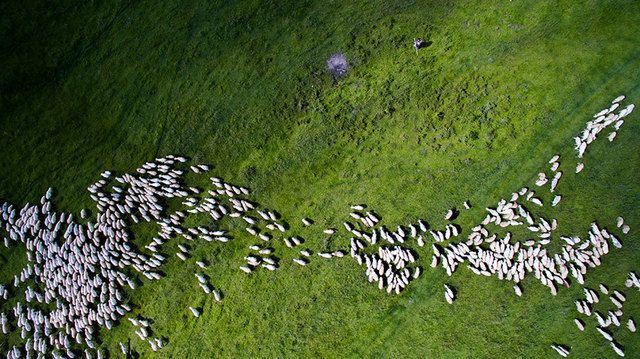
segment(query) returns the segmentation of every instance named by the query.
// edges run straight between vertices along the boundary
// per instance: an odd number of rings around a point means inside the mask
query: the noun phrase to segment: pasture
[[[425,247],[412,246],[423,272],[398,295],[389,293],[368,282],[363,267],[349,257],[324,260],[314,253],[348,249],[351,235],[342,229],[354,204],[367,204],[390,230],[422,219],[440,230],[449,222],[443,216],[451,207],[460,210],[461,237],[444,243],[463,241],[498,201],[527,186],[546,203],[535,212],[558,221],[558,228],[546,250],[558,254],[564,244],[559,236],[586,235],[594,221],[616,233],[622,242],[585,274],[585,286],[596,290],[601,282],[625,292],[624,314],[640,320],[640,292],[624,287],[629,271],[640,271],[640,140],[638,110],[628,115],[613,142],[601,135],[578,160],[573,141],[595,114],[623,94],[625,104],[640,104],[640,3],[633,1],[337,1],[260,2],[246,1],[82,2],[6,2],[0,5],[0,203],[37,204],[49,187],[54,187],[56,210],[79,214],[83,208],[96,209],[87,189],[107,169],[117,174],[130,173],[147,161],[174,153],[211,166],[207,176],[184,175],[188,185],[211,189],[210,175],[251,190],[251,200],[278,212],[314,255],[306,267],[293,263],[300,249],[275,243],[280,268],[245,274],[238,269],[255,240],[242,223],[225,219],[214,226],[233,234],[228,243],[168,239],[161,251],[169,258],[162,266],[163,278],[154,282],[128,269],[141,285],[125,294],[132,313],[150,319],[153,333],[168,343],[156,352],[134,334],[135,328],[124,317],[110,330],[100,329],[96,343],[113,357],[121,357],[119,342],[128,343],[139,357],[178,358],[231,357],[345,357],[538,358],[558,356],[549,345],[559,343],[571,347],[570,358],[616,357],[609,344],[597,330],[595,319],[578,314],[574,301],[584,295],[583,286],[573,281],[554,296],[532,274],[522,281],[522,297],[514,295],[513,283],[474,274],[464,263],[449,277],[441,266],[430,268],[433,238],[427,234]],[[0,248],[0,284],[10,284],[26,263],[24,244]],[[563,198],[557,207],[549,204],[555,195],[533,185],[554,154],[559,154],[563,176],[556,191]],[[629,357],[640,357],[640,339],[623,326],[610,329]],[[159,229],[150,223],[132,224],[133,242],[141,251]],[[334,79],[325,68],[327,58],[340,51],[350,66],[346,76]],[[202,272],[224,295],[220,302],[199,287],[194,272]],[[0,339],[2,355],[21,342],[19,330]],[[449,305],[444,298],[444,283],[456,289],[456,300]],[[190,256],[185,262],[175,256],[179,244],[189,246]],[[511,240],[524,242],[532,235],[517,227]],[[627,235],[615,230],[618,215],[631,227]],[[17,299],[0,300],[0,311],[10,313]],[[417,36],[431,43],[416,53],[411,44]],[[603,295],[595,308],[606,313],[610,301]],[[573,319],[582,317],[587,324],[584,332],[578,330]],[[577,162],[586,164],[581,174],[573,173]],[[311,218],[315,224],[303,227],[301,218]],[[322,233],[327,228],[339,229],[335,236]],[[206,261],[207,269],[198,269],[196,260]],[[188,307],[202,309],[197,319]],[[180,201],[167,203],[174,211]]]

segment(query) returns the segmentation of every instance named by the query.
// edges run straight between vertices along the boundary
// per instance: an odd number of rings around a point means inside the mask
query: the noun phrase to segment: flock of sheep
[[[83,209],[79,216],[54,210],[52,189],[48,190],[39,203],[18,208],[8,203],[0,203],[0,226],[6,233],[4,246],[25,245],[27,263],[12,283],[0,285],[0,299],[17,298],[11,313],[0,313],[0,325],[4,335],[19,335],[21,343],[7,351],[7,358],[38,357],[73,358],[82,350],[85,358],[103,358],[104,354],[95,343],[98,328],[110,329],[132,310],[123,296],[127,287],[132,290],[141,282],[140,278],[128,276],[132,269],[150,281],[162,279],[160,268],[168,259],[157,252],[169,241],[203,241],[223,244],[235,239],[218,222],[224,218],[243,222],[252,241],[239,270],[249,275],[259,270],[274,271],[280,269],[283,260],[275,256],[276,248],[292,248],[296,254],[288,264],[306,266],[315,258],[328,260],[350,256],[365,269],[367,279],[389,293],[399,293],[422,274],[417,252],[409,246],[432,247],[431,268],[442,267],[450,276],[463,264],[476,274],[511,281],[516,295],[524,294],[520,284],[527,274],[532,274],[555,295],[561,286],[569,287],[572,278],[582,286],[587,269],[601,265],[601,257],[623,244],[619,237],[631,230],[621,217],[615,222],[617,234],[600,224],[592,223],[587,237],[558,235],[558,220],[534,215],[534,209],[546,205],[537,191],[550,191],[554,197],[548,204],[558,206],[562,198],[556,191],[563,174],[557,154],[549,162],[549,170],[539,173],[535,181],[536,191],[526,186],[486,210],[487,216],[462,239],[462,227],[454,222],[460,212],[454,208],[445,212],[445,228],[434,229],[424,219],[391,230],[382,224],[381,217],[361,204],[351,206],[350,219],[342,223],[344,229],[323,228],[324,236],[339,236],[345,232],[350,239],[348,247],[312,253],[303,237],[289,235],[289,224],[277,213],[249,200],[250,190],[211,176],[209,189],[187,186],[184,181],[188,173],[199,175],[210,171],[207,165],[188,166],[184,157],[166,156],[144,164],[133,173],[115,176],[107,170],[88,190],[96,205],[95,216]],[[585,298],[575,302],[579,313],[597,319],[597,329],[619,355],[624,356],[624,350],[607,327],[625,325],[635,333],[635,321],[622,313],[626,295],[619,289],[608,291],[608,285],[601,284],[598,292],[585,287]],[[615,113],[624,97],[620,96],[606,109],[598,113],[576,140],[576,150],[581,158],[600,132],[612,125],[618,131],[634,105],[628,106]],[[154,351],[160,350],[169,343],[152,333],[147,318],[128,316],[136,335]],[[207,263],[197,259],[193,282],[216,302],[223,300],[223,292],[206,276]],[[157,223],[158,232],[141,251],[133,243],[131,225],[140,222]],[[601,295],[608,295],[614,308],[605,315],[593,310]],[[530,234],[530,239],[514,241],[509,227],[524,227]],[[178,242],[176,258],[191,263],[190,247]],[[185,221],[191,215],[205,215],[210,219],[206,225],[188,226]],[[563,241],[561,253],[552,254],[544,248],[557,238]],[[451,305],[456,298],[456,290],[445,283],[444,298]],[[625,286],[640,289],[640,281],[632,271]],[[571,351],[567,345],[553,344],[552,348],[564,357]],[[168,202],[177,200],[184,206],[182,210],[168,211]],[[188,311],[197,318],[203,314],[201,307],[187,307]],[[314,227],[314,220],[303,218],[302,227]],[[584,330],[585,322],[576,317],[577,329]],[[129,346],[120,342],[120,350],[129,354]],[[579,162],[574,172],[579,173],[585,166]],[[464,211],[470,209],[471,203],[463,202]],[[614,130],[608,137],[611,142],[616,138]]]

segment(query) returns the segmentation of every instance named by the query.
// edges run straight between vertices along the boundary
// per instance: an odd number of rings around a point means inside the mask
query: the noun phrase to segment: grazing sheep
[[[634,322],[633,318],[629,318],[627,322],[627,328],[632,332],[636,332],[636,328],[635,321]]]
[[[522,297],[522,291],[519,285],[519,284],[516,283],[513,287],[514,290],[516,295],[520,297],[521,295]]]
[[[188,307],[189,311],[190,310],[194,317],[198,318],[200,316],[200,312],[196,309],[192,307]]]
[[[309,263],[308,262],[306,259],[300,258],[294,258],[293,261],[297,264],[302,265],[300,266],[305,266]]]
[[[615,353],[619,355],[620,357],[624,357],[625,355],[624,351],[623,350],[618,344],[614,342],[612,340],[610,344]]]
[[[451,288],[451,287],[446,284],[444,284],[445,292],[445,298],[447,302],[447,303],[452,304],[455,299],[455,294]]]
[[[569,355],[569,351],[565,346],[554,344],[552,344],[551,347],[552,348],[561,356],[563,357],[567,357]]]
[[[449,209],[444,216],[445,220],[450,220],[454,217],[455,213],[455,210],[453,209]]]
[[[630,227],[626,224],[625,223],[622,227],[622,230],[623,234],[628,234],[629,230],[630,232]]]
[[[596,329],[605,339],[609,341],[613,341],[613,336],[607,331],[603,328],[601,327],[596,327]]]
[[[177,257],[183,261],[186,261],[187,259],[187,258],[185,254],[181,252],[177,252],[176,255]]]

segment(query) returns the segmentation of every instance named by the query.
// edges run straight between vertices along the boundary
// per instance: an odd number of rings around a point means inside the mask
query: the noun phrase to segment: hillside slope
[[[531,186],[552,155],[559,152],[562,163],[576,164],[573,140],[593,115],[621,93],[640,106],[640,5],[637,1],[515,1],[278,2],[127,2],[3,3],[0,7],[0,199],[19,204],[36,203],[49,186],[56,187],[58,208],[75,212],[94,205],[85,189],[106,169],[123,174],[160,155],[181,154],[212,166],[211,174],[252,189],[256,201],[279,212],[296,227],[304,216],[316,220],[311,229],[297,229],[314,251],[348,245],[346,234],[325,242],[321,229],[341,226],[353,203],[365,203],[381,215],[389,228],[422,218],[435,227],[444,227],[444,212],[469,200],[474,206],[457,220],[465,236],[485,215],[484,209],[522,187]],[[592,324],[584,333],[576,330],[574,300],[582,294],[579,285],[561,289],[555,298],[535,279],[524,280],[524,297],[515,297],[511,283],[478,276],[462,267],[449,279],[441,268],[430,269],[431,248],[417,249],[425,273],[399,295],[390,295],[367,282],[361,266],[349,259],[313,263],[303,268],[288,263],[276,272],[260,272],[248,277],[238,270],[250,242],[248,233],[238,234],[230,246],[191,242],[193,256],[212,263],[206,274],[226,293],[220,306],[198,288],[193,264],[172,258],[163,268],[167,278],[145,284],[129,294],[136,313],[153,319],[154,332],[168,339],[169,346],[155,353],[136,337],[128,321],[102,334],[103,346],[115,355],[119,343],[129,340],[141,357],[368,357],[533,358],[552,356],[551,342],[569,343],[574,357],[613,357],[613,353]],[[622,287],[628,271],[639,270],[640,150],[638,112],[633,112],[612,143],[603,138],[588,149],[583,176],[573,176],[571,166],[559,190],[564,199],[558,208],[545,208],[543,214],[557,218],[564,233],[586,233],[594,220],[611,226],[621,214],[631,227],[622,249],[611,252],[587,277],[587,286],[594,288],[602,281]],[[0,249],[0,283],[10,282],[24,259],[24,248]],[[334,52],[343,52],[351,63],[346,77],[335,80],[325,71],[325,60]],[[629,353],[640,352],[637,334],[620,332],[616,337]],[[626,310],[640,318],[640,295],[630,292]],[[450,306],[443,299],[443,283],[455,286],[459,298]],[[417,54],[411,46],[414,37],[423,37],[432,44]],[[141,244],[149,242],[150,228],[135,230]],[[196,321],[186,307],[207,308]],[[2,339],[0,349],[4,354],[13,343]],[[297,250],[283,248],[283,257],[290,258]],[[171,256],[178,241],[167,245]]]

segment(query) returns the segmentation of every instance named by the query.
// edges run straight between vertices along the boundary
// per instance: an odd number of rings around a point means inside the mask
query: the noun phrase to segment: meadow
[[[621,94],[640,106],[640,6],[637,1],[305,1],[246,1],[119,1],[3,2],[0,6],[0,200],[19,204],[36,203],[49,186],[56,188],[58,209],[77,212],[94,204],[85,189],[106,169],[123,174],[160,155],[179,154],[212,166],[211,174],[252,189],[254,200],[279,212],[292,224],[307,216],[316,222],[309,228],[295,228],[314,252],[348,245],[348,235],[327,240],[321,229],[340,226],[354,203],[367,203],[390,227],[423,218],[436,227],[445,226],[444,212],[469,200],[474,207],[457,218],[465,236],[485,216],[485,208],[524,186],[531,186],[552,155],[559,153],[562,161],[575,163],[574,138],[594,114]],[[128,292],[134,313],[153,319],[153,330],[170,344],[156,353],[136,337],[127,321],[101,334],[101,346],[119,358],[118,342],[128,342],[140,357],[177,358],[234,357],[325,357],[544,358],[558,355],[548,346],[555,342],[571,345],[571,358],[604,358],[616,356],[592,324],[582,333],[574,325],[576,298],[583,294],[580,286],[561,288],[555,297],[533,277],[523,281],[523,297],[515,297],[511,283],[476,275],[462,267],[449,278],[441,268],[429,269],[430,246],[417,249],[425,273],[399,295],[390,295],[367,282],[362,269],[353,260],[315,261],[304,268],[285,263],[279,270],[246,275],[238,270],[250,242],[248,233],[239,234],[229,244],[190,243],[194,259],[184,263],[173,256],[163,267],[166,277]],[[613,143],[602,138],[589,147],[580,177],[569,168],[558,190],[564,198],[558,207],[546,207],[540,212],[558,220],[562,232],[586,235],[593,220],[614,228],[616,216],[623,216],[632,229],[623,239],[623,248],[606,255],[601,266],[586,274],[586,285],[593,288],[603,281],[621,289],[629,271],[640,270],[640,151],[638,111],[630,115]],[[24,264],[24,247],[0,248],[0,283],[8,283]],[[193,275],[196,257],[211,263],[206,273],[225,294],[221,304],[201,292]],[[344,52],[351,66],[347,75],[337,80],[325,70],[325,60],[333,53]],[[615,331],[629,357],[640,357],[639,333]],[[628,290],[625,312],[640,318],[640,292]],[[455,287],[459,298],[450,306],[442,296],[445,282]],[[154,229],[141,226],[134,231],[140,243],[147,243]],[[0,352],[5,353],[19,338],[15,335],[0,339]],[[410,46],[416,36],[432,43],[417,53]],[[203,307],[203,315],[196,320],[186,307]],[[13,302],[0,302],[1,311],[8,311]],[[283,257],[297,250],[282,248]]]

